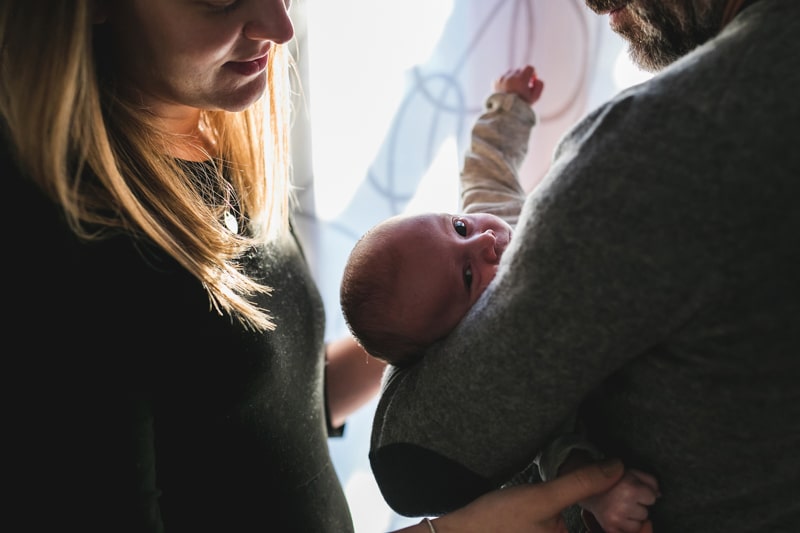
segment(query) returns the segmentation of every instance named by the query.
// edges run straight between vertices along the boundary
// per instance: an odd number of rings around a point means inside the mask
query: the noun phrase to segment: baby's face
[[[502,219],[490,214],[455,215],[449,214],[424,214],[393,219],[390,223],[394,225],[385,245],[392,247],[401,256],[400,279],[394,280],[396,291],[396,317],[411,336],[426,344],[441,338],[454,328],[482,293],[496,274],[499,262],[512,236],[512,228]]]

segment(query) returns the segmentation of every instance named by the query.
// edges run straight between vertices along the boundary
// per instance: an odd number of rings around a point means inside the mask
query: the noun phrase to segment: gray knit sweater
[[[527,195],[519,183],[519,170],[527,154],[531,131],[536,122],[536,116],[530,104],[512,93],[494,93],[486,100],[485,111],[476,121],[471,133],[471,145],[465,156],[464,166],[461,173],[461,189],[462,211],[466,213],[490,213],[502,218],[512,226],[516,226]],[[541,449],[535,459],[534,479],[550,479],[556,476],[561,465],[573,450],[580,449],[599,459],[601,452],[584,438],[572,416],[557,433],[556,437]],[[511,481],[516,482],[529,478],[530,472],[521,472]]]
[[[525,203],[518,227],[496,278],[452,335],[432,348],[419,365],[389,374],[375,417],[370,457],[375,476],[386,500],[401,514],[418,515],[446,512],[495,487],[526,464],[576,409],[588,426],[588,438],[602,450],[658,477],[663,496],[651,511],[657,533],[796,532],[800,523],[800,199],[800,151],[796,129],[800,119],[800,4],[795,0],[760,0],[744,10],[716,37],[645,83],[625,91],[587,117],[566,135],[555,154],[551,172]]]

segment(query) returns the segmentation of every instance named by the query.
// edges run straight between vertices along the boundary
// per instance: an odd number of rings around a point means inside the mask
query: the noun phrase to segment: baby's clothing
[[[465,161],[461,176],[461,200],[463,213],[490,213],[501,217],[512,226],[516,225],[526,194],[520,184],[518,172],[527,152],[531,131],[536,122],[536,115],[529,104],[513,93],[495,93],[486,100],[486,112],[480,116],[473,127],[471,146],[465,155]]]

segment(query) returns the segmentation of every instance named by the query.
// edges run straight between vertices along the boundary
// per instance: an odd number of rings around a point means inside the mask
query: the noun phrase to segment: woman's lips
[[[266,67],[268,58],[268,54],[266,54],[261,57],[252,60],[244,61],[234,61],[226,63],[225,66],[244,76],[253,76],[263,71]]]

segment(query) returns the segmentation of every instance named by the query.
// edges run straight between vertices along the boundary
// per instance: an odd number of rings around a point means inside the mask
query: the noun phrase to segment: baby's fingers
[[[590,512],[584,509],[581,514],[587,533],[653,533],[652,524],[649,520],[640,520],[618,516],[613,519],[606,517],[602,522]]]
[[[634,469],[627,469],[627,472],[633,476],[640,484],[650,488],[656,498],[660,497],[661,495],[658,482],[656,478],[652,475],[642,471]]]
[[[600,527],[592,531],[602,531],[606,533],[638,533],[644,522],[648,520],[649,514],[648,508],[639,504],[628,504],[615,509],[607,508],[597,510],[595,516],[597,522]]]
[[[543,90],[544,84],[539,78],[533,77],[530,82],[530,96],[529,103],[535,103],[540,98]]]

